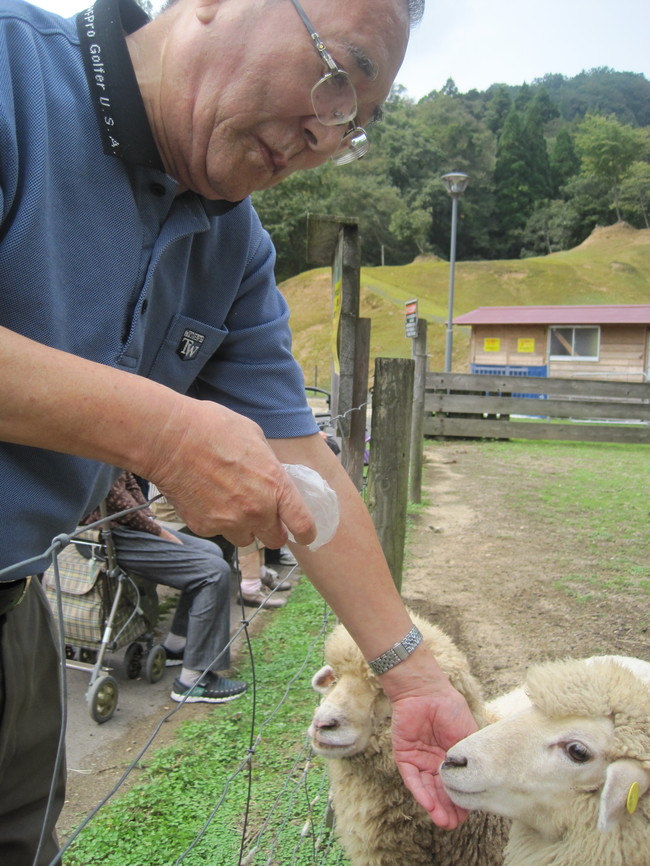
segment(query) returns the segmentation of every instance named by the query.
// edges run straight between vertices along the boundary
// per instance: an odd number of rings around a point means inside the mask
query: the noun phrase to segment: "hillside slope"
[[[596,228],[590,237],[574,249],[545,256],[518,260],[457,262],[455,274],[454,316],[482,306],[556,304],[633,304],[650,302],[650,230],[636,230],[623,223],[612,226]],[[407,266],[363,268],[361,272],[361,315],[371,317],[371,372],[376,356],[411,357],[411,340],[404,335],[404,301],[418,298],[419,315],[429,321],[428,338],[431,370],[442,369],[443,363],[449,280],[449,263],[433,258],[415,261]],[[290,306],[295,353],[303,369],[307,383],[327,387],[330,375],[331,317],[331,278],[329,269],[323,268],[306,272],[282,283],[280,287]],[[453,368],[458,371],[468,370],[469,328],[455,327],[454,332]]]

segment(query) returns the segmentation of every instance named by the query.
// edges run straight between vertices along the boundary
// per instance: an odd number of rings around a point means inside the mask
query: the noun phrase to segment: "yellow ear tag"
[[[630,786],[627,797],[626,807],[629,814],[633,814],[637,809],[639,797],[639,784],[635,781]]]

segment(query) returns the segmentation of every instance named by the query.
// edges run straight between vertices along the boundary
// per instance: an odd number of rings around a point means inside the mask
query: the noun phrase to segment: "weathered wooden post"
[[[414,370],[413,405],[412,410],[410,460],[410,502],[421,503],[422,467],[423,459],[424,412],[426,377],[428,364],[427,347],[427,321],[423,319],[417,319],[417,334],[412,341],[412,357],[415,363]]]
[[[366,411],[370,341],[370,319],[359,318],[360,288],[360,244],[357,218],[309,215],[307,254],[309,263],[320,265],[329,264],[332,268],[332,358],[331,404],[332,416],[337,418],[337,432],[341,439],[343,464],[356,487],[360,490],[363,482],[363,456],[365,448]]]
[[[375,362],[375,372],[372,407],[372,429],[367,497],[367,503],[395,584],[401,591],[408,497],[410,436],[415,362],[411,359],[377,358]]]

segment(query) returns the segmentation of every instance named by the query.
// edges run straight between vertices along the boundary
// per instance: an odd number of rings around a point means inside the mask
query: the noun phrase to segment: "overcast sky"
[[[418,99],[433,90],[441,90],[448,78],[452,78],[462,93],[474,88],[482,91],[494,83],[518,85],[552,72],[572,76],[586,69],[605,66],[621,71],[641,72],[650,80],[650,0],[427,0],[427,9],[421,24],[413,31],[407,55],[397,79],[407,90],[409,96]],[[69,16],[89,4],[83,0],[40,0],[39,5]]]

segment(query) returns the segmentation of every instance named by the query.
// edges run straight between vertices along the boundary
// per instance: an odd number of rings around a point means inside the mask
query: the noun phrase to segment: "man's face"
[[[171,13],[177,16],[165,39],[162,54],[162,79],[152,88],[139,77],[159,148],[168,172],[185,187],[214,199],[239,200],[254,191],[271,187],[296,170],[316,167],[326,161],[338,149],[346,127],[324,126],[314,117],[310,89],[327,70],[291,0],[179,0],[158,22]],[[405,53],[409,26],[404,0],[329,0],[325,3],[306,0],[302,5],[336,63],[347,72],[357,92],[359,126],[369,123],[385,99]]]

